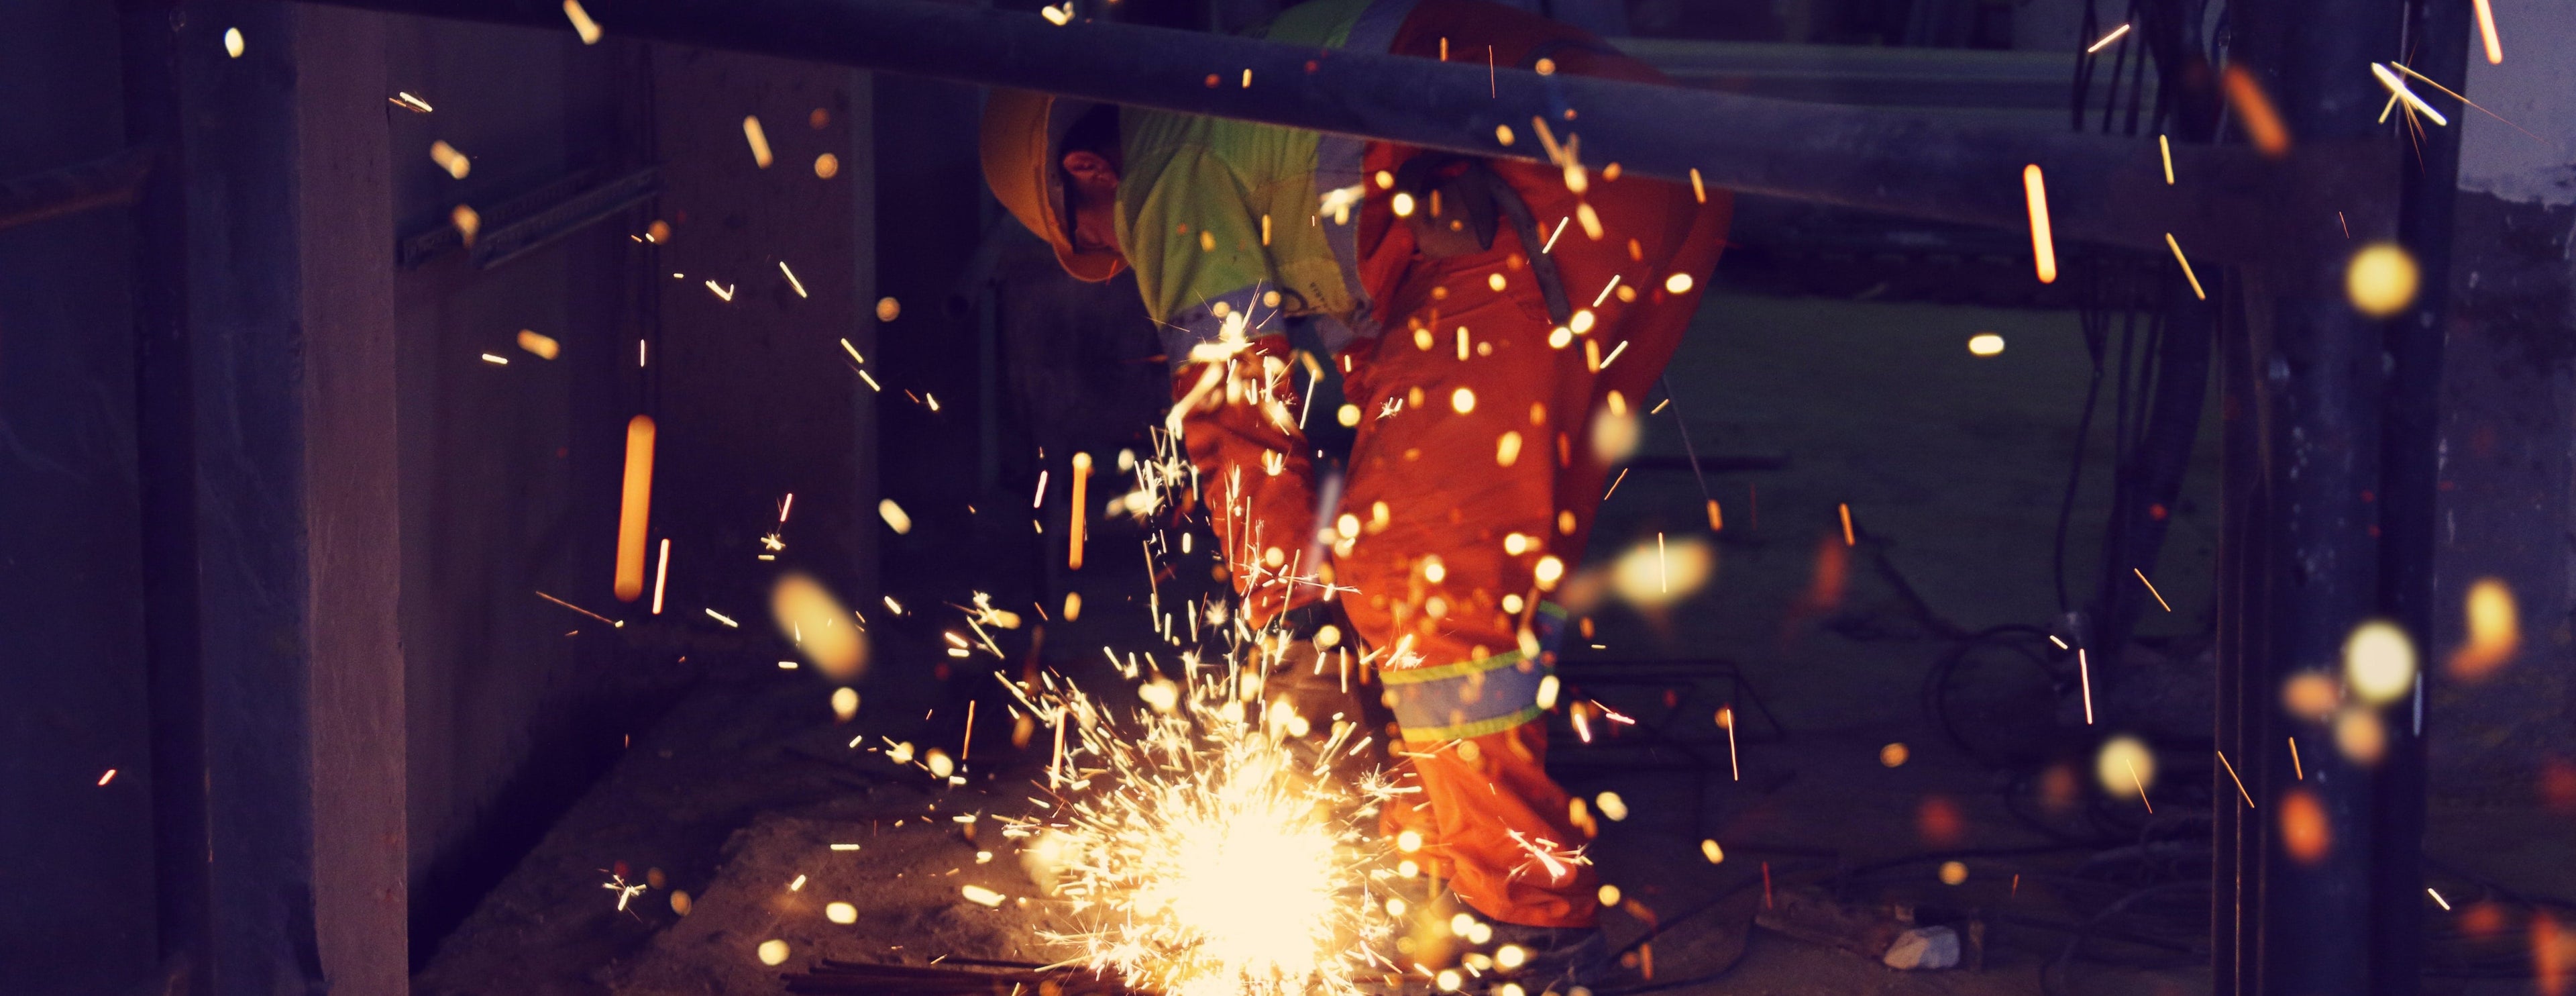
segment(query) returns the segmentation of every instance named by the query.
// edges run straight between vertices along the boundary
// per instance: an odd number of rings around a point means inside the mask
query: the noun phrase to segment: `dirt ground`
[[[2141,627],[2158,651],[2134,654],[2098,690],[2107,720],[2162,747],[2171,773],[2149,789],[2158,813],[2080,781],[2081,812],[2050,816],[2033,781],[1963,752],[1926,718],[1925,669],[1950,645],[1924,627],[1924,610],[1962,626],[2046,622],[2056,609],[2051,548],[2089,360],[2071,315],[1718,295],[1667,377],[1701,455],[1786,456],[1785,464],[1709,477],[1729,519],[1708,587],[1665,609],[1593,605],[1594,635],[1568,648],[1569,673],[1611,674],[1635,661],[1688,661],[1687,676],[1585,690],[1644,724],[1584,745],[1560,727],[1551,768],[1577,794],[1619,793],[1632,815],[1604,826],[1590,853],[1627,902],[1604,920],[1615,944],[1663,930],[1608,993],[2147,995],[2207,993],[2205,865],[2158,839],[2187,840],[2213,800],[2189,739],[2205,744],[2211,674],[2195,636],[2207,631],[2215,513],[2207,433],[2155,578],[2172,607]],[[781,994],[780,974],[824,959],[921,963],[944,956],[1050,961],[1020,900],[1034,895],[993,818],[1031,811],[1028,757],[975,755],[957,787],[863,749],[931,731],[938,702],[871,698],[851,723],[834,722],[822,684],[749,661],[712,677],[631,748],[416,975],[419,995]],[[1907,972],[1751,927],[1767,867],[1776,890],[1829,881],[1853,901],[1914,903],[1971,910],[1989,926],[1984,964],[1975,971]],[[2430,851],[2468,872],[2559,895],[2576,893],[2565,818],[2517,802],[2437,802]],[[1703,497],[1688,472],[1638,472],[1606,503],[1588,566],[1598,568],[1657,533],[1699,535]],[[1966,736],[2000,743],[2064,728],[2068,707],[2011,662],[1981,659],[1963,677]],[[2106,455],[2097,438],[2069,540],[2067,578],[2079,601],[2090,589]],[[1831,605],[1811,604],[1845,504],[1875,546],[1854,553]],[[2135,849],[2062,846],[2049,834],[2070,828],[2135,833]],[[2527,981],[2437,983],[2432,992],[2493,996],[2530,991]],[[1672,425],[1649,420],[1644,455],[1681,455]],[[1732,757],[1711,716],[1723,701],[1744,717]],[[2097,922],[2091,914],[2156,883],[2185,883]],[[620,909],[610,875],[622,864],[628,881],[661,880]],[[1976,359],[1963,344],[1982,330],[2006,337],[2003,355]],[[965,900],[969,883],[1009,897],[998,909]],[[1757,694],[1786,731],[1760,723],[1749,697]],[[767,941],[786,944],[782,966],[760,960]],[[832,902],[852,903],[854,923],[831,922]],[[1941,862],[1958,861],[1965,878],[1945,885]],[[1702,841],[1719,842],[1725,861],[1708,862]],[[1086,584],[1087,602],[1122,597]]]

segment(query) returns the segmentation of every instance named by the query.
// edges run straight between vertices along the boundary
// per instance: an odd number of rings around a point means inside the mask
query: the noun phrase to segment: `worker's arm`
[[[1275,261],[1262,243],[1261,224],[1239,177],[1216,156],[1195,147],[1178,150],[1151,177],[1141,176],[1143,194],[1120,236],[1150,310],[1157,317],[1173,370],[1175,406],[1172,420],[1199,475],[1200,489],[1229,572],[1256,624],[1321,592],[1310,580],[1319,566],[1306,562],[1314,512],[1308,448],[1301,430]]]

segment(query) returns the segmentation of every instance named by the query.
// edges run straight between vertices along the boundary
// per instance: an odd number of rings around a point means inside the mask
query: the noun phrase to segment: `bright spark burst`
[[[1007,833],[1054,857],[1054,891],[1062,904],[1060,922],[1041,933],[1069,950],[1068,961],[1119,975],[1134,987],[1182,996],[1282,996],[1311,993],[1357,994],[1361,980],[1393,967],[1377,953],[1395,929],[1385,904],[1390,850],[1374,835],[1378,806],[1398,790],[1376,774],[1345,780],[1328,771],[1329,760],[1365,746],[1349,744],[1354,726],[1341,722],[1317,745],[1292,735],[1299,727],[1284,704],[1263,704],[1257,668],[1190,660],[1186,695],[1152,697],[1173,707],[1121,717],[1067,681],[1049,680],[1053,694],[1020,697],[1023,706],[1066,734],[1056,805],[1046,814],[1014,821]]]
[[[628,883],[622,875],[612,874],[611,881],[602,884],[602,888],[618,893],[616,909],[620,912],[626,911],[631,900],[646,891],[650,886],[640,883]]]

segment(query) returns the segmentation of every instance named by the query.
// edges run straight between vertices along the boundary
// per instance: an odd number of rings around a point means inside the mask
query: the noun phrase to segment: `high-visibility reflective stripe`
[[[1379,678],[1387,688],[1398,723],[1408,741],[1425,742],[1479,736],[1516,727],[1539,718],[1538,693],[1542,681],[1553,672],[1553,660],[1564,617],[1562,608],[1542,602],[1532,617],[1532,631],[1542,648],[1536,661],[1520,650],[1469,661],[1424,668],[1384,670]]]
[[[1471,662],[1434,668],[1382,673],[1399,724],[1409,741],[1450,739],[1507,729],[1536,718],[1539,684],[1550,671],[1516,651]]]

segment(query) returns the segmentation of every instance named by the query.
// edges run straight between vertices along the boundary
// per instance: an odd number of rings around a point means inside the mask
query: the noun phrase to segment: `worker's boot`
[[[1335,723],[1351,723],[1354,727],[1335,744],[1332,758],[1317,758],[1335,778],[1352,785],[1370,782],[1391,784],[1394,791],[1380,801],[1380,830],[1387,841],[1411,841],[1415,849],[1406,853],[1432,881],[1445,879],[1451,871],[1437,848],[1427,846],[1437,838],[1421,782],[1402,752],[1403,741],[1374,669],[1361,663],[1364,654],[1344,636],[1335,647],[1318,649],[1311,635],[1323,625],[1333,625],[1346,635],[1351,627],[1338,611],[1325,612],[1309,609],[1307,618],[1292,620],[1291,631],[1296,637],[1265,677],[1264,698],[1275,708],[1284,704],[1307,721],[1310,731],[1303,743],[1316,750],[1333,741]]]

